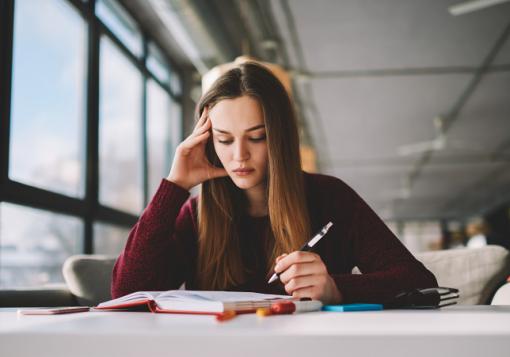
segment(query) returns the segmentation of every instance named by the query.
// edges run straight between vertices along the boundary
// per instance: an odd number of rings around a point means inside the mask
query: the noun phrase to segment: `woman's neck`
[[[249,215],[257,217],[261,216],[265,216],[268,214],[268,210],[266,193],[266,189],[265,185],[259,185],[257,186],[245,191],[248,203],[248,207],[247,211]]]

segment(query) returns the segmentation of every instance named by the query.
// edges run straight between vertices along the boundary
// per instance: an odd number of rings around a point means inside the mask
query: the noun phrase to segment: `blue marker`
[[[381,304],[370,304],[360,303],[356,303],[354,304],[329,305],[326,305],[322,307],[322,311],[340,312],[359,311],[374,311],[383,310],[383,305]]]

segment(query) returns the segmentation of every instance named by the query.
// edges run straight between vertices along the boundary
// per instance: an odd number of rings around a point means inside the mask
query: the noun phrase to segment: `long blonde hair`
[[[307,207],[299,149],[299,138],[295,114],[287,92],[279,81],[268,69],[257,63],[247,62],[229,71],[216,80],[212,87],[201,99],[197,106],[196,121],[200,117],[205,107],[211,108],[222,100],[240,97],[245,95],[256,99],[262,108],[266,130],[268,153],[267,186],[266,190],[270,223],[270,244],[266,247],[267,275],[272,274],[273,263],[278,255],[296,250],[310,237],[310,222]],[[237,187],[228,176],[203,182],[198,202],[198,228],[199,232],[198,251],[198,263],[196,277],[197,287],[201,289],[214,290],[226,290],[244,282],[246,278],[241,258],[240,247],[241,232],[238,231],[240,217],[246,210],[247,200],[242,190]],[[206,146],[206,153],[210,162],[217,166],[222,166],[210,138]]]

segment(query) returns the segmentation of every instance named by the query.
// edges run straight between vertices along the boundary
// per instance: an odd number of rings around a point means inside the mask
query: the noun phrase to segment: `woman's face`
[[[243,96],[233,99],[227,99],[219,102],[210,110],[209,115],[212,125],[212,137],[216,153],[231,179],[240,188],[246,190],[259,189],[265,185],[266,180],[268,156],[265,127],[262,110],[258,102],[249,96]]]

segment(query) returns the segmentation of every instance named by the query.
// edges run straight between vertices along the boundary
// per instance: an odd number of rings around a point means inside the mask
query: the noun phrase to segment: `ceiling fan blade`
[[[451,15],[457,16],[476,11],[492,6],[504,3],[510,1],[510,0],[473,0],[469,1],[450,6],[448,9]]]
[[[450,140],[449,143],[448,147],[453,150],[466,152],[469,153],[483,153],[490,154],[490,151],[485,147],[476,142],[470,143],[463,141],[454,140]]]
[[[416,154],[420,154],[429,151],[441,150],[444,146],[444,140],[435,139],[435,140],[420,142],[401,146],[397,148],[397,153],[402,156],[408,156]]]

